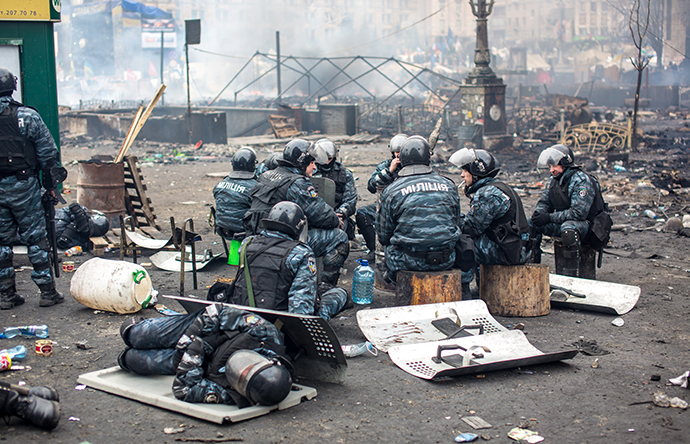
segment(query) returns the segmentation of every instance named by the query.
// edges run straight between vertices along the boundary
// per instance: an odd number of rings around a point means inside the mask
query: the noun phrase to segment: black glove
[[[551,222],[550,214],[549,213],[541,212],[536,212],[532,215],[531,220],[534,226],[540,227],[545,225]]]

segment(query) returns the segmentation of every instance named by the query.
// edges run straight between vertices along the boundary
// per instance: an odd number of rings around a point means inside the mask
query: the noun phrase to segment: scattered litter
[[[688,379],[690,376],[690,371],[686,371],[686,372],[676,378],[669,379],[669,382],[674,385],[677,385],[683,388],[688,388]]]
[[[179,202],[180,205],[194,205],[198,203],[199,202],[193,201],[185,201],[183,202]]]
[[[375,348],[371,342],[367,341],[358,344],[346,345],[342,345],[341,347],[345,356],[349,358],[358,356],[363,354],[368,350],[372,355],[377,356],[379,350]]]
[[[80,384],[76,386],[75,389],[76,390],[82,391],[83,390],[86,388],[86,385],[82,384]]]
[[[80,421],[80,419],[76,417],[72,416],[70,416],[68,420],[71,421]]]
[[[75,345],[78,349],[87,350],[92,348],[94,348],[90,346],[87,341],[81,341],[83,342],[79,342],[75,343]]]
[[[539,436],[537,432],[531,430],[525,429],[519,427],[515,427],[508,432],[508,437],[516,441],[523,441],[531,443],[537,443],[543,441],[543,437]]]
[[[623,319],[619,317],[620,318],[616,318],[611,322],[613,326],[619,327],[623,326],[625,322],[624,321]]]
[[[653,397],[653,403],[657,406],[664,408],[672,407],[676,408],[685,409],[688,407],[688,403],[678,397],[670,398],[665,394],[660,392],[656,392]]]
[[[591,367],[596,369],[597,368],[599,367],[599,358],[597,358],[592,362]]]
[[[187,430],[183,427],[174,428],[172,427],[168,427],[164,428],[164,433],[167,434],[174,434],[183,433]]]
[[[651,381],[660,381],[661,377],[661,376],[657,374],[652,374],[650,378]]]
[[[456,436],[454,440],[456,443],[469,442],[475,441],[479,436],[477,434],[469,433],[463,433],[457,436]]]
[[[181,313],[175,311],[168,308],[164,305],[155,305],[154,308],[160,313],[167,316],[180,315]]]
[[[485,429],[492,428],[492,425],[487,422],[481,418],[477,416],[465,416],[460,419],[476,430],[481,429]]]
[[[610,352],[604,349],[598,345],[596,340],[588,340],[581,337],[578,341],[572,344],[582,353],[588,355],[592,355],[597,356],[609,354]]]
[[[508,328],[514,330],[524,330],[525,326],[525,324],[523,323],[519,323],[512,325],[508,325],[507,329]]]

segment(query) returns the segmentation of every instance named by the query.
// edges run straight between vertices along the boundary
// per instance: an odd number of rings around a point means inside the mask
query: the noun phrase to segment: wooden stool
[[[404,305],[416,305],[460,301],[462,300],[461,269],[452,269],[444,271],[398,271],[396,277],[396,298]]]
[[[503,316],[528,317],[547,315],[550,311],[550,298],[549,269],[547,265],[533,264],[528,264],[517,266],[487,265],[480,265],[480,298],[486,302],[489,311],[492,315]]]
[[[597,252],[588,244],[581,245],[579,268],[578,269],[578,277],[580,278],[596,280],[596,256]],[[561,239],[554,238],[554,254],[556,274],[563,275],[564,249]]]

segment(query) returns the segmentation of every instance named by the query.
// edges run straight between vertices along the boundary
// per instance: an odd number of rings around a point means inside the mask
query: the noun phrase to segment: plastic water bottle
[[[356,260],[360,265],[354,270],[352,288],[352,298],[354,303],[359,304],[371,304],[373,301],[373,292],[375,272],[369,265],[367,260],[363,259]]]
[[[20,335],[26,337],[48,338],[48,325],[29,325],[31,326],[7,327],[0,335],[0,339],[6,339],[13,338]]]
[[[74,256],[78,256],[83,254],[83,250],[81,246],[74,246],[65,251],[65,255],[69,257]]]
[[[657,219],[657,215],[651,210],[648,209],[644,211],[644,215],[648,217],[649,218],[653,219]]]
[[[349,358],[361,355],[368,351],[373,355],[377,356],[379,350],[375,348],[371,342],[367,341],[358,344],[348,345],[342,345],[341,347],[345,356]]]
[[[26,347],[22,345],[19,345],[12,348],[0,351],[0,371],[11,370],[13,360],[17,360],[21,359],[25,357],[27,353]]]

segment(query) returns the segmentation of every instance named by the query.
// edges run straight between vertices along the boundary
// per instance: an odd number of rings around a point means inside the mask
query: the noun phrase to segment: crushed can
[[[36,340],[35,347],[35,351],[36,355],[43,356],[51,356],[53,351],[53,345],[51,340],[47,339],[40,339]]]
[[[73,261],[64,261],[62,265],[62,267],[63,271],[68,273],[73,272],[74,272],[75,268],[75,265]]]

